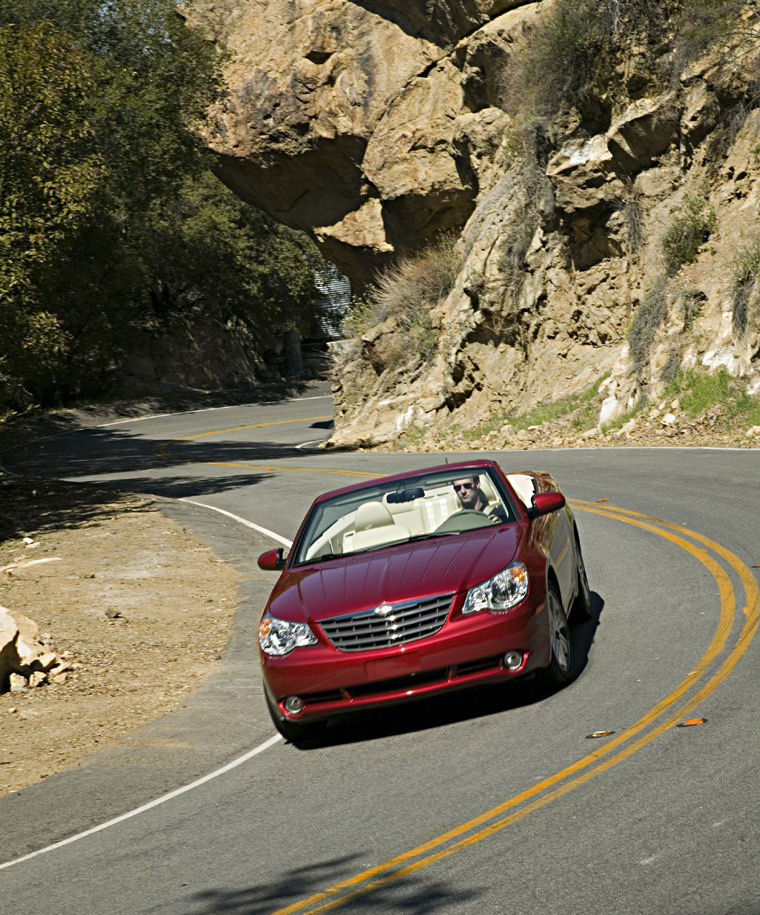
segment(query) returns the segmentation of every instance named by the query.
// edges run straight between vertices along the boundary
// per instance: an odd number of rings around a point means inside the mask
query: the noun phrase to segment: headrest
[[[354,526],[356,531],[361,531],[393,524],[393,519],[387,507],[378,501],[372,501],[363,504],[357,509]]]
[[[488,476],[484,474],[480,476],[479,487],[489,502],[497,500],[496,494]]]

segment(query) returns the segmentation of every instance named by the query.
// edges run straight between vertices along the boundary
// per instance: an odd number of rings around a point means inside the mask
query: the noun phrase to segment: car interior
[[[453,478],[384,494],[372,493],[372,498],[343,514],[330,524],[306,549],[304,560],[311,561],[324,557],[358,552],[434,533],[455,514],[463,510],[452,484]],[[506,509],[508,516],[513,514],[505,504],[487,473],[480,473],[479,486],[490,506],[499,506]],[[533,479],[526,475],[515,475],[525,478],[518,481],[526,495],[529,487],[532,495]],[[467,476],[467,472],[460,471],[459,476]],[[481,526],[469,524],[462,528]],[[413,486],[417,481],[412,480],[408,485]]]

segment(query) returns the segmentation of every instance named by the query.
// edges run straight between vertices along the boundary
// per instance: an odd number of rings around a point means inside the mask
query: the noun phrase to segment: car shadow
[[[591,591],[591,612],[588,620],[573,622],[571,616],[571,635],[573,664],[571,674],[571,682],[575,681],[580,675],[587,665],[592,645],[594,641],[604,607],[604,600],[598,592]]]
[[[328,720],[326,728],[316,736],[293,743],[299,750],[309,750],[374,740],[451,725],[463,721],[501,714],[544,701],[559,690],[543,685],[533,674],[503,684],[476,686],[463,690],[380,709],[368,709],[337,716]],[[592,604],[590,620],[571,626],[571,636],[573,663],[569,686],[578,678],[587,665],[590,652],[600,621],[605,602],[599,593],[591,591]],[[398,713],[403,706],[403,714]]]

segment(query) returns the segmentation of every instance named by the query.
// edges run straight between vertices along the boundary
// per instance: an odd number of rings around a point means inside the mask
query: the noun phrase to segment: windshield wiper
[[[411,535],[405,542],[409,542],[418,541],[440,537],[458,535],[463,531],[443,531],[439,532],[433,531],[427,533],[416,535]]]
[[[297,566],[308,565],[313,563],[317,563],[322,561],[336,559],[348,554],[342,553],[338,553],[330,552],[317,555],[307,559],[300,560],[293,565]]]

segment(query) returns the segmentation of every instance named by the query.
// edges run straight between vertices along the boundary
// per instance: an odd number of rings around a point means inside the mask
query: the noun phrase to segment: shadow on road
[[[22,477],[18,478],[0,478],[0,542],[16,540],[28,535],[39,535],[45,532],[96,524],[102,520],[113,516],[116,509],[119,513],[149,511],[150,507],[143,500],[92,484],[77,484],[51,479]]]
[[[222,912],[251,914],[268,913],[318,892],[363,870],[373,857],[371,851],[287,871],[274,881],[247,888],[210,890],[195,894],[187,900],[187,912],[196,915],[209,915]],[[479,894],[471,890],[459,890],[447,881],[426,879],[419,875],[403,877],[403,882],[393,881],[351,899],[350,906],[352,912],[411,912],[416,914],[439,911],[443,906],[450,910],[473,899]]]
[[[162,393],[151,394],[127,401],[107,403],[94,403],[84,406],[72,407],[53,412],[31,412],[13,417],[0,425],[0,450],[31,439],[80,429],[108,422],[141,418],[150,415],[183,412],[240,405],[277,403],[300,395],[329,394],[329,382],[292,378],[275,383],[224,391],[208,392],[194,389],[174,387]]]
[[[0,473],[0,540],[9,540],[30,532],[75,527],[112,513],[118,491],[156,495],[169,498],[198,497],[256,485],[269,476],[267,467],[288,457],[304,461],[317,449],[270,442],[250,443],[232,440],[154,440],[140,435],[138,431],[119,428],[90,428],[73,431],[12,446],[0,455],[5,474]],[[97,476],[108,477],[107,481],[78,483],[61,481]],[[325,422],[316,422],[311,427],[325,429]],[[197,465],[205,465],[203,472],[198,473]]]
[[[14,472],[35,473],[43,476],[78,477],[113,474],[132,474],[138,471],[163,470],[181,465],[211,463],[242,464],[254,462],[258,463],[295,457],[302,458],[318,449],[266,441],[254,442],[205,438],[193,440],[158,440],[141,436],[138,431],[98,428],[80,430],[48,440],[43,439],[7,450],[2,456],[2,464]]]

